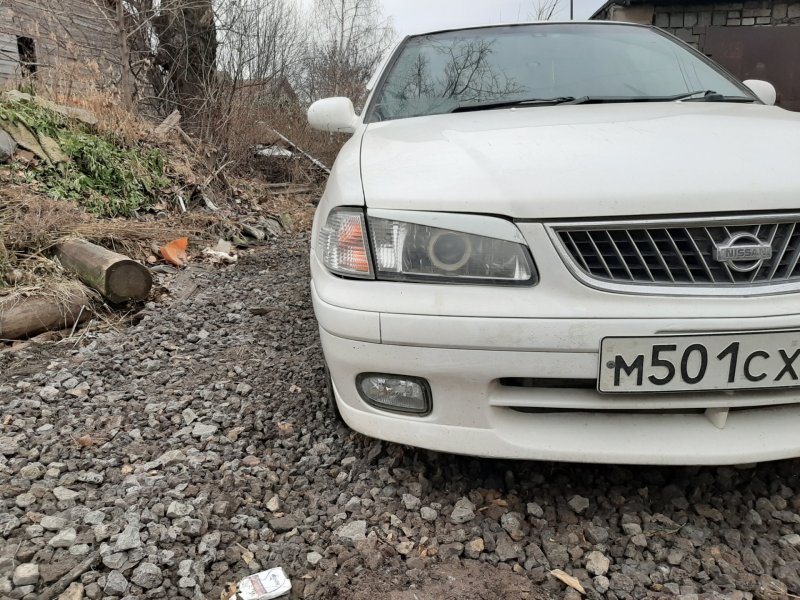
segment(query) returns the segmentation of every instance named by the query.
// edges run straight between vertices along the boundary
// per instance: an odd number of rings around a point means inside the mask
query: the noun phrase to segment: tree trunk
[[[173,108],[180,110],[189,129],[197,131],[217,77],[216,66],[217,35],[212,0],[163,0],[153,24],[159,41],[157,62],[164,70],[169,83]]]
[[[91,315],[88,296],[78,290],[70,292],[64,299],[46,295],[25,297],[17,295],[8,297],[0,302],[0,338],[7,340],[19,339],[32,336],[46,331],[65,329],[74,325],[76,321],[88,319]]]
[[[73,239],[60,244],[56,253],[64,268],[76,274],[85,284],[99,292],[112,303],[119,303],[131,300],[140,301],[146,299],[152,286],[152,276],[147,268],[125,256],[111,251],[81,239]]]
[[[117,0],[116,7],[116,14],[118,30],[121,80],[120,81],[121,97],[124,108],[132,108],[134,89],[133,75],[130,68],[130,55],[128,43],[128,30],[125,24],[125,13],[122,0]]]

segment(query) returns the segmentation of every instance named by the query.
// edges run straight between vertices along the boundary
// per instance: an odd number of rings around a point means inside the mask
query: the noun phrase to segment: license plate
[[[785,332],[696,335],[632,338],[616,337],[603,338],[601,345],[598,391],[614,393],[639,393],[782,388],[800,386],[800,331],[786,331]]]

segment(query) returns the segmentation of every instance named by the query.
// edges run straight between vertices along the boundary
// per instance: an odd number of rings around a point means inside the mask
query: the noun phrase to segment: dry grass
[[[252,147],[259,144],[281,143],[273,131],[278,131],[314,157],[330,168],[343,144],[349,139],[349,135],[328,133],[314,130],[307,124],[306,109],[299,104],[285,102],[271,105],[264,105],[240,103],[233,106],[228,127],[228,144],[231,156],[243,172],[252,175],[258,171],[258,165],[252,154]],[[306,183],[319,180],[319,172],[309,166],[307,159],[298,156],[293,168],[288,169],[289,181]]]
[[[64,239],[77,236],[138,258],[146,257],[150,241],[160,241],[164,242],[182,236],[204,237],[204,230],[200,227],[169,217],[156,220],[102,219],[91,216],[71,201],[52,200],[30,192],[25,186],[5,184],[0,194],[2,201],[0,212],[0,232],[6,251],[20,254],[43,255]]]
[[[117,94],[107,91],[93,90],[79,95],[73,94],[54,94],[43,91],[42,96],[57,103],[69,105],[84,109],[94,114],[99,119],[96,128],[98,133],[117,139],[129,146],[135,145],[151,134],[152,126],[137,114],[126,108]]]
[[[91,216],[72,202],[49,199],[33,193],[27,187],[5,183],[0,190],[0,268],[5,287],[0,287],[0,296],[19,293],[45,292],[58,295],[67,291],[59,286],[74,285],[56,262],[48,258],[57,244],[70,237],[81,237],[137,259],[144,259],[151,254],[150,247],[151,242],[162,244],[178,237],[187,236],[199,242],[207,240],[213,229],[207,219],[200,218],[188,219],[169,217],[149,220],[101,219]]]

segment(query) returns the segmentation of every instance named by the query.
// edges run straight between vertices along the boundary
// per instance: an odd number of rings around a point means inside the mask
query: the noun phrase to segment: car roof
[[[618,21],[598,20],[566,20],[564,21],[535,21],[517,22],[497,23],[431,30],[420,31],[408,34],[405,38],[460,31],[465,31],[481,29],[500,28],[523,26],[572,25],[606,25],[627,26],[643,28],[652,28],[651,25]]]

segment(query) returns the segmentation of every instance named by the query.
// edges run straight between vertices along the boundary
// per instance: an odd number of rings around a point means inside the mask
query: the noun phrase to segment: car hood
[[[369,124],[364,133],[361,150],[361,169],[366,205],[375,208],[493,213],[518,218],[563,218],[732,211],[797,208],[800,204],[800,115],[765,105],[724,103],[664,103],[550,106],[428,116]]]

